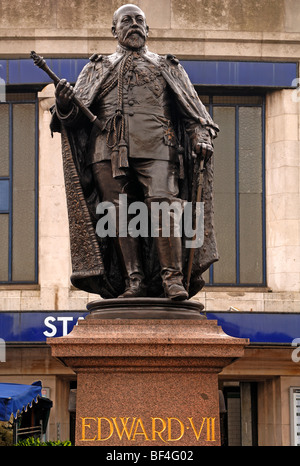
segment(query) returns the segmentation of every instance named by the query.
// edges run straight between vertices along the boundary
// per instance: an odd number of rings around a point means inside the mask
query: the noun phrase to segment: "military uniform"
[[[155,65],[150,63],[140,54],[134,52],[132,63],[123,80],[123,112],[125,116],[126,140],[129,150],[129,157],[165,160],[174,160],[177,154],[174,149],[176,145],[176,137],[171,121],[171,96],[167,84],[160,71]],[[111,160],[111,151],[107,144],[106,136],[109,129],[109,123],[116,110],[118,98],[117,93],[117,87],[114,87],[107,96],[102,99],[96,99],[94,106],[98,118],[103,124],[103,134],[97,127],[93,128],[88,162],[93,163],[103,160]]]
[[[173,122],[180,117],[188,134],[198,133],[210,144],[218,129],[206,111],[178,60],[172,56],[162,57],[149,52],[146,47],[137,52],[132,52],[127,60],[128,51],[119,45],[116,53],[107,57],[94,55],[81,73],[75,87],[76,94],[97,116],[102,124],[101,128],[94,126],[89,136],[88,147],[85,163],[91,166],[95,182],[101,201],[111,201],[119,209],[119,194],[128,194],[129,201],[136,200],[137,186],[142,187],[144,200],[151,210],[151,201],[171,201],[178,200],[179,159],[178,154],[179,143]],[[127,292],[121,296],[136,296],[131,290],[137,289],[136,297],[143,295],[144,275],[139,250],[139,239],[128,236],[127,238],[118,238],[116,247],[119,252],[121,262],[124,266],[127,283]],[[166,293],[172,284],[182,282],[182,259],[181,239],[171,235],[170,239],[159,237],[155,239],[161,270],[161,274]],[[56,116],[63,124],[74,128],[80,124],[81,114],[75,105],[67,115],[62,115],[56,107]],[[171,212],[171,229],[173,220]],[[55,127],[54,120],[51,127]]]
[[[128,148],[129,168],[125,177],[114,178],[106,164],[99,162],[110,161],[113,147],[110,143],[110,129],[111,121],[117,109],[118,95],[118,90],[116,86],[103,98],[98,97],[93,105],[99,121],[101,121],[103,126],[102,131],[94,127],[91,134],[87,160],[87,164],[93,164],[93,171],[103,201],[113,202],[117,207],[119,194],[125,192],[131,200],[135,200],[135,188],[133,178],[137,179],[143,190],[146,202],[149,198],[174,200],[178,195],[178,156],[176,136],[172,123],[171,95],[168,86],[159,69],[154,64],[150,63],[139,53],[135,52],[130,66],[123,78],[122,112],[124,116],[125,142]]]

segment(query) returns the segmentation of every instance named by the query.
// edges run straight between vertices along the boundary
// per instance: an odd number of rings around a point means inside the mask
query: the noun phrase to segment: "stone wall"
[[[278,59],[282,60],[299,58],[300,50],[299,44],[300,36],[300,5],[298,0],[138,0],[134,2],[145,11],[150,29],[149,44],[152,50],[158,53],[173,53],[182,58],[194,57],[250,59]],[[110,53],[115,49],[115,42],[110,32],[112,13],[126,1],[114,0],[71,0],[67,2],[56,0],[14,0],[0,3],[0,57],[27,57],[32,49],[41,54],[56,57],[85,57],[95,52]]]
[[[299,183],[300,179],[299,142],[299,104],[297,96],[293,90],[282,90],[268,94],[266,104],[266,190],[267,252],[268,274],[268,285],[275,290],[282,290],[299,291],[300,286],[300,226]]]

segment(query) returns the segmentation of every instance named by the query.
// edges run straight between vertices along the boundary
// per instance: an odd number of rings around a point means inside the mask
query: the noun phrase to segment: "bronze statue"
[[[69,217],[72,264],[73,269],[71,280],[76,288],[99,294],[104,298],[165,297],[177,300],[184,300],[198,292],[205,285],[201,274],[218,258],[213,227],[212,165],[213,141],[219,129],[206,110],[179,61],[172,55],[162,56],[149,52],[146,43],[149,29],[143,11],[135,5],[128,4],[119,8],[113,15],[112,32],[118,43],[116,52],[108,56],[94,54],[79,76],[74,88],[65,80],[60,80],[56,87],[56,101],[51,124],[51,130],[61,132],[64,170]],[[129,234],[123,235],[117,225],[115,235],[101,237],[96,231],[99,218],[99,204],[113,206],[118,220],[121,215],[120,195],[126,195],[129,205],[138,200],[144,202],[150,215],[153,211],[154,203],[164,202],[171,206],[175,202],[196,202],[200,161],[202,165],[203,184],[201,188],[202,200],[204,204],[204,243],[192,252],[185,245],[185,238],[174,233],[177,221],[173,211],[169,209],[170,233],[167,237],[162,234],[162,218],[159,213],[157,234],[138,236]],[[92,123],[74,102],[74,94],[97,119],[97,124]]]

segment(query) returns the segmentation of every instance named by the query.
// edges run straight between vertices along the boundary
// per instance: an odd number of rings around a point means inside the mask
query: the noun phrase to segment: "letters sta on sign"
[[[56,317],[52,316],[47,316],[44,320],[44,325],[48,328],[43,333],[45,337],[52,337],[56,336],[57,332],[58,332],[57,323],[59,323],[59,327],[62,323],[62,336],[65,336],[70,332],[74,325],[77,325],[78,320],[84,319],[84,317],[80,317],[78,318],[71,316],[60,316]]]

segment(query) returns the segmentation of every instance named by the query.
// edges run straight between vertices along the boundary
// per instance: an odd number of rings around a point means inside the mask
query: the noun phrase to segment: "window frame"
[[[235,261],[236,283],[222,283],[214,282],[214,263],[209,267],[209,280],[204,286],[214,288],[238,287],[251,288],[263,288],[267,287],[267,274],[266,251],[266,178],[265,146],[266,124],[265,111],[266,101],[265,94],[253,94],[234,93],[222,94],[232,97],[241,98],[249,96],[257,97],[261,97],[261,103],[214,103],[213,98],[220,96],[215,93],[205,93],[205,91],[198,89],[199,94],[206,95],[209,100],[206,104],[209,112],[213,119],[214,111],[214,107],[231,107],[235,108],[235,194],[235,243],[236,257]],[[261,107],[261,124],[262,138],[261,142],[262,146],[262,204],[261,208],[262,246],[262,283],[241,283],[240,278],[240,219],[239,180],[239,107]]]
[[[8,256],[8,280],[0,280],[0,286],[7,285],[33,285],[38,284],[38,277],[39,273],[38,266],[38,230],[39,194],[39,109],[37,93],[31,90],[26,92],[16,90],[12,93],[7,92],[5,102],[0,102],[0,105],[8,105],[9,125],[9,155],[9,171],[8,176],[0,176],[0,181],[7,180],[9,184],[9,195],[8,210],[0,210],[0,214],[8,214],[9,229],[8,234],[8,243],[9,247]],[[14,180],[13,167],[13,106],[17,104],[34,104],[34,112],[35,118],[34,133],[34,160],[35,166],[34,183],[35,191],[34,200],[35,204],[34,223],[34,239],[35,243],[34,248],[34,252],[35,256],[34,261],[34,280],[13,280],[13,222],[13,184]],[[18,94],[23,95],[18,100]],[[27,99],[26,93],[30,93]],[[35,93],[35,98],[31,97]]]

